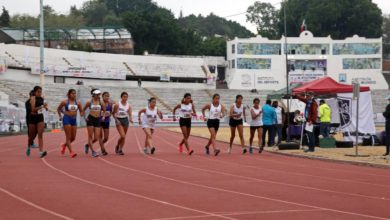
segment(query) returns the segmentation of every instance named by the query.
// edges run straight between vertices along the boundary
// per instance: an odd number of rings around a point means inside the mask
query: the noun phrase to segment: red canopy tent
[[[332,78],[330,77],[326,77],[312,81],[292,90],[293,95],[298,94],[307,93],[311,92],[315,94],[329,94],[348,93],[352,93],[353,91],[353,86],[339,83]],[[370,88],[365,86],[361,86],[360,89],[361,92],[365,92],[370,91]]]
[[[371,96],[370,87],[364,86],[360,87],[360,92],[359,112],[357,112],[357,101],[353,99],[353,86],[339,83],[330,77],[323,78],[312,81],[292,90],[292,94],[295,95],[306,93],[312,93],[315,95],[332,95],[336,96],[337,101],[332,108],[335,115],[332,114],[332,118],[336,118],[340,117],[340,126],[343,131],[355,131],[357,122],[356,121],[356,113],[359,118],[359,132],[365,134],[376,134],[375,126],[373,116],[372,100]],[[350,135],[345,139],[352,140],[356,140]]]

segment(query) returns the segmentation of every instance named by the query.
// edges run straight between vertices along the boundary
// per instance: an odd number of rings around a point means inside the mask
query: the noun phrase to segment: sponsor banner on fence
[[[165,72],[167,73],[162,73],[160,76],[160,81],[165,81],[169,82],[170,80],[170,73]]]
[[[297,71],[289,72],[289,81],[290,85],[297,84],[301,84],[309,82],[317,79],[322,78],[325,76],[325,72],[321,70],[314,70],[316,71],[308,70],[304,70],[306,71],[300,70],[295,70]]]
[[[65,66],[53,65],[49,65],[44,68],[45,75],[54,76],[74,77],[85,78],[93,78],[108,79],[112,79],[125,80],[126,78],[126,70],[116,69],[103,68],[93,67],[75,67]],[[40,68],[39,66],[35,66],[32,70],[32,74],[39,74],[40,72]]]

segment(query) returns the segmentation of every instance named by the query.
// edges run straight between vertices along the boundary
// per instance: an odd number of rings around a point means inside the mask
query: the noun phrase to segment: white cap
[[[93,93],[93,95],[97,95],[101,94],[101,91],[97,89],[98,90],[94,90]]]

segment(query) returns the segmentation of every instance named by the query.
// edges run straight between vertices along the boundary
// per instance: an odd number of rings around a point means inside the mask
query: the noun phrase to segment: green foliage
[[[83,41],[79,41],[75,40],[77,41],[72,41],[69,43],[68,44],[68,48],[69,50],[82,51],[91,52],[93,49],[91,45],[87,42]]]
[[[131,12],[131,11],[124,13],[122,17],[124,25],[132,34],[132,36],[136,44],[135,49],[135,54],[142,54],[145,50],[154,54],[181,54],[183,49],[180,43],[181,39],[184,35],[183,31],[178,26],[173,15],[170,11],[163,9],[157,9],[153,11],[140,11],[142,10]]]
[[[387,59],[390,59],[390,15],[388,14],[389,15],[385,15],[383,19],[383,57]]]
[[[144,51],[154,54],[191,55],[207,55],[224,56],[226,53],[226,38],[243,37],[251,37],[253,34],[244,27],[237,23],[211,14],[206,17],[192,15],[176,19],[170,10],[160,7],[156,3],[151,0],[90,0],[85,2],[79,10],[76,6],[71,6],[69,15],[58,14],[49,6],[44,6],[45,27],[54,30],[57,28],[72,28],[76,29],[84,26],[93,27],[115,26],[117,27],[124,26],[132,35],[135,46],[135,54],[143,54]],[[11,18],[11,27],[18,28],[39,28],[39,18],[27,15],[16,15]],[[76,42],[69,43],[69,49],[76,50],[90,51],[92,49],[88,43]],[[46,37],[52,39],[61,38],[61,33],[56,31],[47,31]],[[216,37],[217,34],[224,37]]]
[[[226,52],[226,39],[225,39],[221,37],[210,37],[212,38],[208,38],[203,42],[202,47],[202,53],[203,55],[214,56],[225,56]]]
[[[0,27],[9,27],[10,25],[10,16],[8,10],[6,10],[4,6],[2,8],[2,12],[0,16]]]
[[[363,37],[372,38],[376,38],[382,36],[382,18],[381,11],[376,4],[369,0],[286,0],[282,5],[281,9],[272,14],[269,10],[273,11],[273,6],[266,3],[257,2],[248,8],[248,20],[258,25],[259,32],[268,31],[271,36],[275,33],[280,37],[284,32],[284,6],[286,9],[287,31],[287,36],[299,36],[300,32],[300,27],[303,20],[306,20],[307,27],[315,36],[326,37],[330,35],[334,39],[342,39],[352,36],[356,34]],[[275,27],[273,21],[276,21],[278,27]],[[256,18],[265,18],[259,20]]]
[[[278,26],[279,22],[278,15],[279,11],[271,4],[269,3],[265,3],[257,1],[253,5],[248,7],[246,17],[247,17],[247,21],[256,24],[258,33],[259,34],[264,37],[267,37],[271,39],[275,39],[279,37],[280,37],[279,31],[278,30]]]
[[[13,16],[12,17],[10,26],[14,28],[19,28],[23,29],[30,28],[39,28],[39,21],[38,17],[34,17],[26,14],[17,14]]]
[[[196,16],[194,15],[190,15],[186,17],[178,18],[178,22],[181,28],[188,29],[196,31],[199,35],[207,37],[213,37],[216,35],[225,36],[231,38],[237,37],[244,38],[254,36],[251,32],[237,22],[231,21],[217,16],[212,13],[206,17],[204,17],[201,15]]]

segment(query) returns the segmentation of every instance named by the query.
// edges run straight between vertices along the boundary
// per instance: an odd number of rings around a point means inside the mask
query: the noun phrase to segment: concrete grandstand
[[[159,107],[165,114],[167,120],[171,119],[171,112],[175,105],[179,103],[184,93],[188,91],[192,94],[198,113],[203,105],[210,102],[212,94],[217,93],[221,94],[222,103],[229,106],[233,103],[236,95],[240,94],[244,96],[244,104],[250,106],[254,97],[259,97],[263,102],[270,91],[264,90],[251,91],[245,90],[217,89],[215,81],[218,71],[210,71],[211,67],[222,66],[224,61],[221,57],[193,57],[159,56],[155,55],[141,56],[83,52],[54,49],[45,49],[45,68],[46,73],[44,91],[45,98],[49,104],[50,110],[47,114],[46,121],[49,126],[60,126],[55,110],[60,101],[64,99],[68,89],[72,88],[76,89],[80,100],[84,102],[90,98],[90,89],[95,88],[110,92],[113,100],[118,101],[122,91],[127,91],[129,95],[129,101],[135,112],[147,105],[147,99],[152,96],[157,97]],[[28,97],[28,93],[35,85],[39,85],[39,48],[30,46],[11,44],[0,44],[0,60],[5,61],[7,67],[0,74],[0,90],[4,95],[2,99],[2,106],[9,106],[10,101],[15,106],[23,107],[24,102]],[[388,90],[373,90],[374,113],[382,112],[385,106],[384,98]],[[13,120],[17,124],[23,124],[23,109],[20,110],[19,116]],[[1,119],[10,118],[8,114],[2,114]],[[83,85],[77,85],[81,80]],[[142,85],[138,84],[140,79]]]

